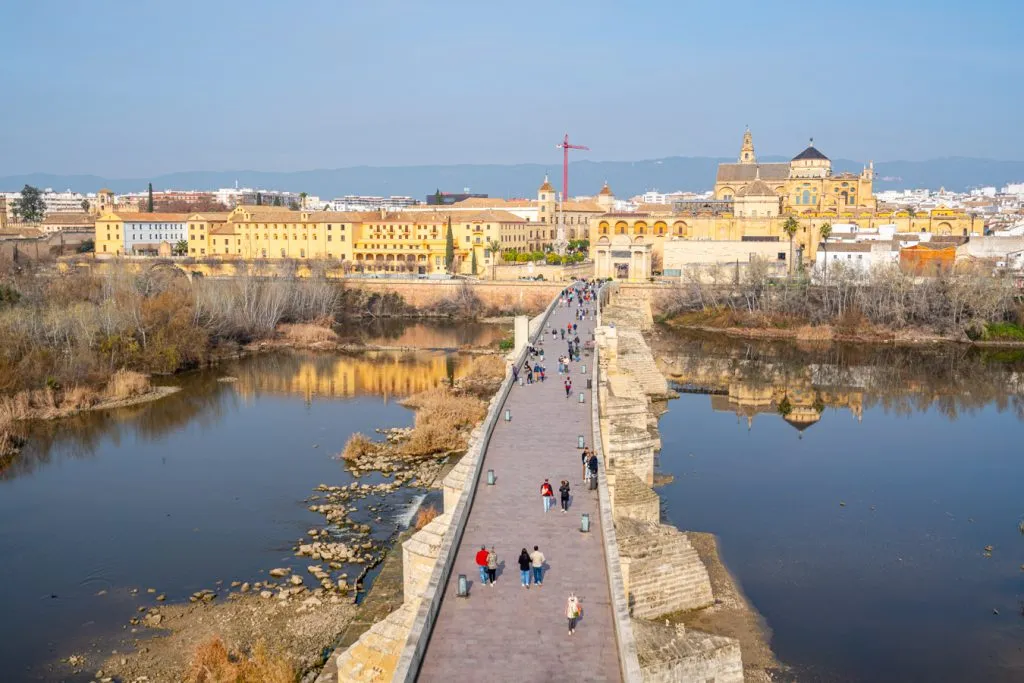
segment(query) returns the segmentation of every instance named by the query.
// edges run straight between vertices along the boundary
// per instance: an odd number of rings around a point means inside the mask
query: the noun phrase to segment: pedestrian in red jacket
[[[548,512],[552,505],[554,496],[553,489],[548,479],[545,479],[541,487],[541,494],[545,513]]]
[[[485,546],[481,546],[481,549],[476,553],[475,560],[479,570],[481,582],[483,586],[488,584],[488,552]]]

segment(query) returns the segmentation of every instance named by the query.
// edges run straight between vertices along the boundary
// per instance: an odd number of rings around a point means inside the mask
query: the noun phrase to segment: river
[[[668,519],[677,527],[717,533],[723,559],[772,630],[771,648],[801,681],[1022,681],[1024,673],[1024,501],[1024,354],[948,346],[915,350],[740,341],[662,332],[652,346],[681,396],[671,401],[659,424],[663,442],[659,469],[675,479],[660,490]]]
[[[183,601],[198,589],[226,589],[230,582],[266,579],[265,571],[276,566],[304,567],[309,563],[293,556],[293,546],[312,528],[324,528],[323,516],[306,510],[307,501],[319,484],[344,485],[354,480],[336,456],[354,431],[372,434],[376,428],[412,425],[413,413],[395,400],[461,375],[470,359],[450,352],[377,352],[349,355],[288,352],[260,355],[164,380],[183,389],[159,401],[119,410],[90,412],[67,420],[34,423],[26,449],[0,476],[0,556],[5,561],[0,591],[0,680],[68,680],[68,670],[54,663],[74,653],[107,652],[118,647],[116,640],[140,605],[153,605],[155,594],[166,594],[168,602]],[[379,343],[449,347],[491,344],[504,331],[427,322],[404,326],[394,323],[351,335]],[[361,500],[352,521],[371,524],[379,541],[394,533],[402,510],[425,491],[405,486],[383,500],[374,496]],[[366,506],[388,504],[380,523]],[[380,474],[361,477],[366,484],[382,481]]]

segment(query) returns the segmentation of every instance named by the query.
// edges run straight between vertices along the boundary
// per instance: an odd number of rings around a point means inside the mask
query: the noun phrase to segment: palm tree
[[[798,231],[799,227],[799,223],[795,217],[791,216],[787,218],[782,227],[783,232],[785,232],[789,238],[790,245],[789,262],[789,275],[791,276],[793,272],[793,242],[795,235]]]
[[[500,254],[501,243],[496,239],[490,241],[487,246],[491,253],[492,267],[492,280],[496,279],[495,271],[498,258],[499,258]]]
[[[300,202],[299,205],[299,209],[304,211],[307,207],[306,206],[306,200],[309,194],[303,191],[299,193]]]
[[[825,253],[825,263],[824,267],[825,281],[827,285],[827,265],[828,261],[827,256],[827,242],[832,232],[832,228],[831,224],[826,222],[819,229],[819,233],[821,241],[821,245]]]

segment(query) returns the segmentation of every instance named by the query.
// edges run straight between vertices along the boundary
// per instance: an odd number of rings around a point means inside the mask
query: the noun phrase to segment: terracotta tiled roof
[[[593,200],[587,200],[585,201],[565,201],[561,206],[565,211],[592,212],[602,213],[606,210]]]
[[[610,196],[614,196],[607,182],[605,182],[598,195]]]
[[[150,213],[146,212],[142,213],[115,212],[113,215],[117,218],[125,222],[186,222],[189,214],[183,213]]]
[[[83,213],[59,212],[55,212],[46,215],[43,221],[43,225],[94,225],[96,217],[90,214]]]
[[[762,180],[756,178],[753,182],[740,188],[736,193],[736,197],[777,197],[778,195]]]
[[[190,214],[188,218],[189,221],[222,222],[226,222],[231,215],[231,212],[204,212],[202,213]]]
[[[211,235],[236,235],[236,230],[235,225],[230,223],[222,224],[211,226],[209,231]]]
[[[733,163],[723,163],[718,165],[717,182],[738,182],[753,181],[758,174],[762,180],[773,181],[788,180],[790,169],[789,163],[779,162],[777,163],[747,164]]]

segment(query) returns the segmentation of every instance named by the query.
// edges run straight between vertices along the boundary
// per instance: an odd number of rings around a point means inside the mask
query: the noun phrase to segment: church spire
[[[752,135],[748,126],[743,137],[743,142],[738,161],[742,164],[756,164],[756,156],[752,140]]]

